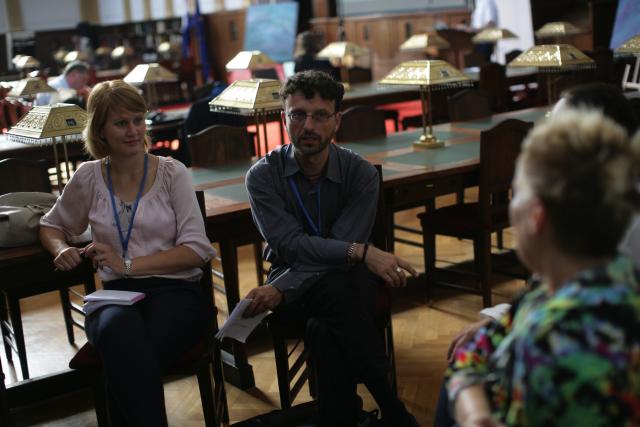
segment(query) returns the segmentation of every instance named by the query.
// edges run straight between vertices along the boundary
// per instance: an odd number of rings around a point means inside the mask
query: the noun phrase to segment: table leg
[[[255,386],[255,381],[251,365],[248,362],[245,345],[234,340],[227,339],[223,341],[222,350],[223,367],[225,380],[237,387],[243,389],[251,388]],[[230,240],[219,241],[220,253],[226,293],[228,313],[231,313],[240,299],[237,248],[236,242]]]

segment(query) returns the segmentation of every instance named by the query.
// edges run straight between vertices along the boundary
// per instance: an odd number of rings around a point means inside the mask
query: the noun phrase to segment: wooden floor
[[[414,281],[411,286],[397,294],[394,303],[393,322],[398,375],[399,395],[422,426],[431,426],[442,375],[446,367],[445,354],[449,341],[463,326],[477,319],[477,314],[481,307],[481,297],[473,295],[441,290],[434,291],[434,300],[427,303],[423,285]],[[65,368],[76,349],[68,344],[66,337],[57,294],[51,293],[21,301],[31,376],[41,375]],[[227,384],[231,423],[278,408],[278,395],[273,357],[268,341],[250,343],[250,361],[255,372],[256,389],[243,391]],[[88,392],[18,410],[14,415],[18,426],[36,425],[57,426],[94,426],[96,423]],[[165,387],[168,417],[171,426],[186,427],[203,425],[198,389],[194,378],[172,380]],[[472,258],[471,242],[438,237],[437,256],[441,266],[447,265],[444,261],[459,261]],[[493,291],[494,303],[506,302],[523,288],[523,281],[495,274]],[[256,285],[251,246],[240,249],[241,294]],[[397,243],[396,252],[410,261],[419,271],[423,271],[422,249]],[[395,222],[419,227],[415,217],[418,210],[397,213]],[[18,366],[8,365],[3,351],[2,362],[9,384],[17,379]],[[227,316],[223,294],[216,295],[221,321]],[[366,408],[376,407],[366,391],[361,389]],[[511,234],[508,230],[505,234],[505,245],[512,246]],[[451,203],[454,199],[447,197],[438,200],[438,204]],[[86,339],[80,331],[76,345],[82,345]],[[300,401],[310,398],[306,393]]]

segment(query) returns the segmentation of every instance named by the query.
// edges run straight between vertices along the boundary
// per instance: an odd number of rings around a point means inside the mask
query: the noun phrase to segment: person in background
[[[71,178],[52,210],[41,219],[40,238],[43,245],[54,257],[53,263],[58,270],[71,270],[81,263],[83,257],[91,258],[105,289],[145,292],[146,298],[132,306],[107,305],[87,316],[85,323],[87,338],[99,353],[105,373],[111,426],[167,426],[162,377],[164,372],[201,338],[210,317],[199,282],[202,273],[201,266],[215,255],[204,228],[204,224],[188,171],[180,162],[148,153],[149,138],[146,133],[145,116],[147,107],[137,89],[120,80],[97,84],[88,99],[88,122],[84,133],[86,149],[96,160],[83,163]],[[91,225],[92,242],[84,248],[76,248],[67,243],[71,237],[81,233]]]
[[[329,60],[325,59],[318,59],[316,56],[319,51],[318,42],[318,36],[310,31],[306,31],[298,34],[296,38],[295,63],[294,70],[296,73],[308,70],[317,70],[326,72],[337,80],[340,78],[340,73],[339,69],[333,66]]]
[[[475,4],[472,11],[471,18],[471,28],[473,32],[478,32],[486,28],[497,27],[498,25],[498,9],[495,0],[475,0]],[[474,51],[483,55],[487,62],[490,62],[491,56],[493,53],[494,47],[494,43],[479,43],[474,45]]]
[[[618,244],[640,202],[636,186],[640,173],[639,141],[630,145],[627,131],[601,113],[593,110],[567,109],[536,126],[526,139],[517,163],[509,215],[516,239],[518,257],[534,274],[529,290],[516,300],[506,315],[478,331],[470,342],[458,349],[445,377],[456,422],[461,426],[538,425],[622,426],[640,424],[640,365],[637,360],[640,349],[640,273],[631,259],[618,253]]]
[[[74,61],[67,64],[62,74],[59,76],[49,80],[48,85],[57,90],[57,93],[39,93],[36,99],[36,105],[50,105],[59,102],[69,102],[76,103],[84,108],[90,89],[87,85],[89,78],[89,65],[81,61]]]
[[[415,276],[417,272],[406,261],[368,243],[375,219],[379,189],[379,177],[375,168],[355,153],[331,143],[340,122],[340,105],[344,92],[343,85],[324,72],[312,70],[296,74],[287,80],[280,93],[284,106],[283,117],[291,143],[273,150],[254,165],[247,174],[246,182],[254,222],[267,243],[264,256],[271,264],[267,285],[251,290],[246,297],[253,300],[244,313],[248,317],[273,309],[283,320],[309,326],[313,319],[321,326],[322,344],[314,343],[310,356],[317,370],[318,401],[321,427],[355,427],[357,414],[356,383],[364,382],[382,410],[384,426],[415,427],[417,422],[391,388],[387,378],[389,367],[374,320],[374,300],[380,285],[404,286],[406,271]]]

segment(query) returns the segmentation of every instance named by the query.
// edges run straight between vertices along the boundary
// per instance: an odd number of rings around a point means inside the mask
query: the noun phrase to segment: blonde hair
[[[85,141],[85,151],[89,153],[94,159],[101,159],[110,155],[110,149],[107,141],[102,138],[101,134],[105,125],[109,112],[113,110],[140,113],[147,113],[147,107],[144,98],[138,93],[137,89],[121,80],[114,80],[99,83],[92,89],[87,102],[88,121],[83,133]],[[148,149],[151,141],[149,136],[145,135],[144,141],[145,149]]]
[[[597,110],[590,109],[567,109],[534,127],[526,139],[518,163],[518,168],[523,168],[524,176],[533,191],[542,201],[549,213],[550,222],[559,248],[569,253],[586,256],[610,256],[616,253],[617,246],[627,227],[632,214],[640,205],[640,198],[637,190],[638,178],[640,174],[640,154],[637,143],[631,144],[627,131]]]

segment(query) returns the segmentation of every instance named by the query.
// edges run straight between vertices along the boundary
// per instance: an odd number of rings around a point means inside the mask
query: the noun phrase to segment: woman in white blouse
[[[87,338],[100,354],[106,375],[112,425],[167,426],[161,374],[202,336],[208,315],[198,282],[201,275],[200,266],[215,254],[205,231],[188,170],[179,161],[149,154],[145,122],[146,104],[136,89],[120,80],[99,83],[90,94],[87,107],[89,118],[85,133],[85,148],[96,160],[82,164],[69,182],[52,210],[41,219],[40,241],[53,255],[56,269],[67,270],[77,267],[83,256],[91,258],[106,289],[138,291],[146,294],[146,298],[132,306],[105,306],[86,318]],[[81,233],[91,225],[92,242],[83,249],[68,245],[70,237]]]

